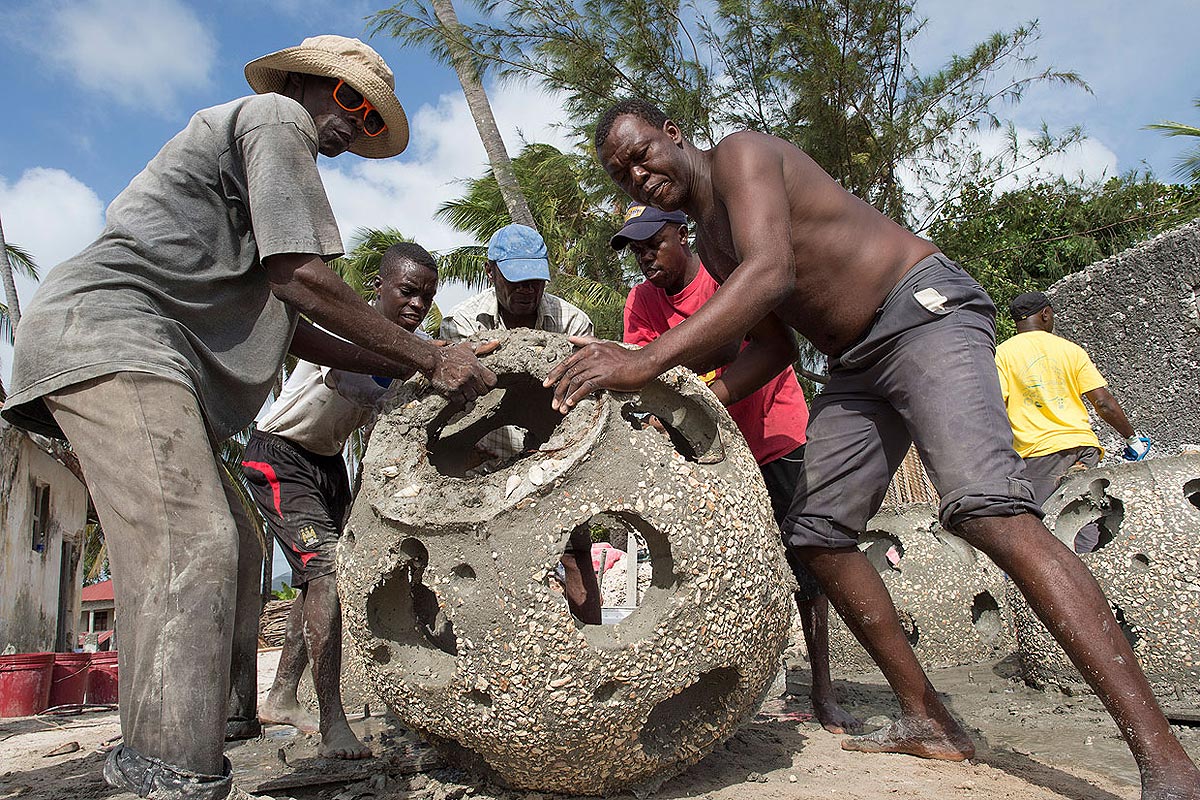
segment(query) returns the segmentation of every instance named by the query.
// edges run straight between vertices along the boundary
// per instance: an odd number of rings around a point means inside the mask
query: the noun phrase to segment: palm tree
[[[1192,183],[1200,183],[1200,142],[1193,147],[1185,151],[1177,160],[1174,174],[1182,180]],[[1160,130],[1166,136],[1186,136],[1200,138],[1200,127],[1179,122],[1171,121],[1164,121],[1146,126],[1147,129]],[[1200,97],[1194,100],[1195,106],[1200,110]]]
[[[629,285],[636,279],[631,262],[622,258],[608,246],[608,238],[620,227],[621,219],[617,211],[606,208],[604,200],[586,190],[586,165],[582,156],[561,152],[549,144],[530,144],[512,160],[513,171],[528,200],[538,230],[546,241],[552,276],[550,290],[585,310],[592,318],[600,335],[619,340],[621,333],[621,313]],[[441,205],[436,215],[458,230],[472,234],[479,241],[487,241],[493,233],[508,223],[495,171],[489,170],[482,176],[464,181],[464,196]],[[480,289],[488,284],[482,268],[487,257],[483,246],[467,246],[450,251],[442,257],[442,275]]]
[[[526,199],[513,172],[504,142],[496,123],[488,97],[482,83],[482,63],[474,57],[451,0],[430,0],[433,16],[429,16],[429,9],[416,0],[406,0],[389,9],[378,12],[374,17],[374,32],[385,32],[409,45],[426,46],[435,57],[454,68],[500,189],[510,220],[516,223],[536,227]],[[401,9],[414,6],[421,16],[414,16]]]
[[[15,330],[20,318],[20,307],[14,279],[14,270],[35,280],[40,279],[39,270],[32,255],[19,246],[5,241],[2,225],[0,222],[0,282],[3,286],[7,303],[0,303],[0,335],[11,344],[14,338]]]

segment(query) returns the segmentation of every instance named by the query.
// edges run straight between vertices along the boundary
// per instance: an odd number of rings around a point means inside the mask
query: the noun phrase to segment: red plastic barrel
[[[91,663],[87,685],[87,703],[92,704],[116,704],[118,700],[118,653],[114,651],[102,651],[91,654]]]
[[[55,653],[25,653],[0,656],[0,717],[10,717],[31,716],[44,710],[48,707]]]
[[[52,683],[49,698],[49,707],[62,705],[84,703],[87,687],[92,654],[85,652],[81,653],[55,653]]]

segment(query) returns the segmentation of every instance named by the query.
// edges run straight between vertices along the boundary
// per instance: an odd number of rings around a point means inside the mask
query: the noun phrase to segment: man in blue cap
[[[492,287],[464,301],[443,317],[439,338],[451,343],[460,341],[478,332],[502,329],[527,328],[576,336],[593,336],[595,326],[585,312],[561,298],[545,292],[550,273],[545,242],[535,229],[521,224],[511,224],[500,229],[489,239],[485,272]],[[591,558],[591,540],[585,528],[572,537],[561,559],[564,592],[572,612],[585,624],[601,624],[601,603],[599,586]],[[484,472],[508,461],[525,450],[525,430],[508,424],[485,435],[475,447],[481,463],[475,468]]]
[[[457,342],[479,331],[501,329],[528,328],[579,336],[592,336],[595,328],[586,313],[563,299],[544,292],[550,277],[546,246],[538,231],[525,225],[511,224],[495,232],[488,244],[485,272],[492,287],[460,304],[444,317],[440,331],[440,338],[450,342]]]

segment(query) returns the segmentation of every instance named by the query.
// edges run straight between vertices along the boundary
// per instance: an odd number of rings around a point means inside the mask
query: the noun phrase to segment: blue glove
[[[382,387],[386,389],[390,387],[393,379],[388,377],[372,376],[375,383]]]
[[[1145,459],[1151,448],[1153,442],[1149,437],[1141,436],[1135,434],[1126,440],[1126,445],[1122,454],[1125,461],[1136,462]]]

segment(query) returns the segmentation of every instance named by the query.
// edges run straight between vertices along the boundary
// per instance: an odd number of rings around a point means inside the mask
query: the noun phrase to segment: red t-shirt
[[[756,392],[729,407],[728,412],[743,434],[758,463],[763,465],[791,452],[806,441],[805,432],[808,420],[808,408],[793,369],[789,367]],[[702,266],[694,280],[677,295],[670,295],[647,281],[635,286],[627,297],[624,312],[624,339],[626,343],[645,346],[667,330],[678,325],[694,313],[717,291],[719,285]],[[721,375],[722,368],[701,377],[708,382]]]

